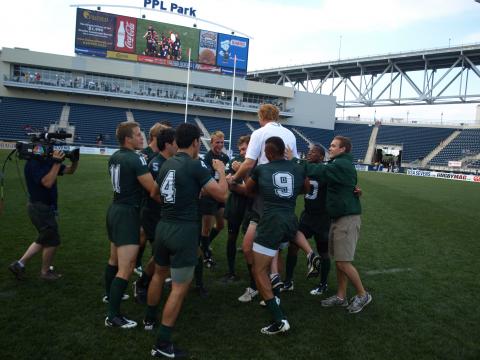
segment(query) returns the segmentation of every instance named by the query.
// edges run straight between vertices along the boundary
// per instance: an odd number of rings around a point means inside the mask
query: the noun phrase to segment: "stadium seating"
[[[27,139],[26,132],[48,130],[49,125],[58,121],[62,110],[63,104],[58,102],[43,101],[5,97],[0,98],[0,138],[7,140],[16,140]]]
[[[59,121],[64,103],[7,97],[1,97],[0,102],[0,139],[9,140],[27,139],[26,132],[46,130],[52,124]],[[126,112],[130,109],[80,104],[69,104],[70,108],[69,124],[75,125],[75,143],[80,144],[95,144],[98,135],[102,134],[104,138],[104,145],[116,146],[115,129],[118,123],[127,119]],[[380,125],[376,144],[403,145],[403,162],[410,162],[424,158],[456,129],[449,128],[415,127],[411,126]],[[368,124],[352,124],[336,122],[334,130],[325,130],[293,125],[283,125],[290,129],[296,129],[312,142],[319,143],[328,148],[331,139],[338,134],[350,137],[354,143],[352,153],[355,161],[362,161],[366,153],[372,129]],[[480,153],[480,129],[465,129],[428,164],[434,165],[447,166],[449,160],[457,160]],[[148,135],[149,128],[158,121],[168,121],[175,127],[184,121],[184,114],[131,109],[135,121],[139,122],[143,131]],[[199,118],[210,133],[218,129],[225,133],[226,149],[228,147],[230,119],[199,115]],[[234,118],[232,132],[232,150],[237,153],[236,144],[239,137],[251,133],[251,127],[256,130],[260,127],[257,121],[248,122]],[[308,142],[297,135],[298,152],[305,154],[308,150]],[[466,164],[469,169],[480,169],[480,159]],[[187,121],[195,124],[195,115],[189,115]],[[206,149],[202,144],[201,151],[206,153]]]
[[[448,161],[455,160],[459,160],[467,156],[471,156],[480,153],[480,129],[465,129],[450,143],[436,156],[432,160],[429,164],[433,165],[448,166]]]
[[[403,145],[403,150],[402,154],[403,162],[411,162],[422,159],[427,155],[453,132],[453,129],[443,128],[418,127],[385,125],[380,125],[377,137],[377,144]]]

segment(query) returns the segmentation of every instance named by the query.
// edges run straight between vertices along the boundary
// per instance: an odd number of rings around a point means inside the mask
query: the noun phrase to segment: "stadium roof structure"
[[[337,96],[337,107],[355,107],[438,104],[480,103],[480,44],[468,45],[389,54],[300,65],[271,69],[252,71],[247,74],[248,80],[291,86],[300,91]]]

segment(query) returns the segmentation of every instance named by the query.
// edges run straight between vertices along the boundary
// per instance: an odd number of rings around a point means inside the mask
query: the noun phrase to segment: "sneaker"
[[[151,355],[154,357],[158,357],[179,358],[185,358],[189,355],[186,352],[178,348],[171,342],[161,342],[163,343],[158,343],[153,347],[151,351]]]
[[[279,274],[275,274],[272,276],[271,274],[271,279],[270,279],[272,287],[272,289],[280,288],[280,289],[282,288],[284,284],[281,279]]]
[[[320,295],[326,292],[328,288],[328,285],[326,284],[321,284],[316,288],[312,289],[310,292],[311,295]]]
[[[265,301],[263,300],[262,299],[259,303],[260,306],[265,307],[267,306]],[[277,303],[277,305],[280,305],[281,301],[279,297],[275,296],[275,299]]]
[[[105,319],[105,326],[107,327],[127,329],[134,328],[138,325],[135,321],[127,319],[126,317],[120,315],[111,319],[107,316]]]
[[[321,260],[320,256],[319,256],[314,253],[312,253],[307,259],[307,279],[310,278],[319,276],[320,272],[320,268]]]
[[[143,269],[141,265],[139,266],[134,268],[134,273],[138,276],[140,277],[141,275],[142,277]]]
[[[208,297],[208,290],[203,286],[195,286],[195,291],[200,297],[200,298],[204,299]]]
[[[139,304],[146,304],[148,288],[144,287],[139,280],[137,280],[132,283],[133,290],[133,294],[135,302]]]
[[[256,295],[257,297],[258,291],[259,290],[255,290],[250,287],[247,287],[244,293],[237,299],[241,302],[245,302],[243,303],[250,302],[251,302]]]
[[[208,257],[203,260],[204,264],[205,267],[209,269],[213,269],[216,265],[216,263],[213,258],[214,257]]]
[[[261,331],[262,334],[273,335],[285,332],[289,330],[290,328],[289,322],[285,319],[284,319],[280,321],[282,322],[275,322],[266,327],[262,328]]]
[[[41,273],[40,275],[40,279],[48,281],[52,281],[59,280],[63,275],[58,273],[53,270],[49,269],[46,273]]]
[[[16,278],[18,280],[22,280],[24,276],[25,272],[25,266],[23,266],[17,261],[15,261],[9,265],[8,268],[13,274]]]
[[[105,295],[102,299],[102,302],[106,304],[110,303],[109,302],[109,296]],[[129,295],[127,294],[123,294],[122,299],[120,300],[125,301],[129,299]]]
[[[293,281],[283,282],[283,287],[281,288],[280,289],[281,292],[292,291],[294,290],[294,285]]]
[[[347,308],[348,312],[352,314],[357,313],[363,310],[363,308],[367,305],[372,301],[372,297],[370,293],[367,292],[365,295],[361,296],[356,295],[351,299],[351,303],[350,304]]]
[[[337,295],[334,295],[321,301],[321,306],[326,307],[331,307],[336,306],[347,307],[348,305],[348,301],[346,298],[344,299],[339,298]]]
[[[156,326],[157,326],[158,322],[155,318],[155,320],[147,319],[145,319],[143,320],[144,330],[149,331],[153,330]]]

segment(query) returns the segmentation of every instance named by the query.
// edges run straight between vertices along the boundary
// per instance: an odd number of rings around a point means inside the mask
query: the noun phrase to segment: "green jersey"
[[[251,178],[256,184],[259,195],[263,200],[264,214],[287,211],[294,213],[296,204],[296,198],[303,188],[306,175],[305,167],[294,162],[281,159],[265,164],[259,165],[253,170]]]
[[[310,174],[309,179],[310,187],[310,191],[305,195],[304,200],[305,212],[309,214],[320,215],[326,213],[326,201],[327,185],[326,181],[317,176]],[[309,163],[307,161],[303,160],[294,159],[296,162],[305,167],[308,173],[308,164],[313,165],[317,163]]]
[[[149,170],[152,175],[153,179],[157,178],[161,167],[166,160],[160,153],[153,157],[153,159],[149,162],[148,167]],[[148,195],[145,203],[144,206],[152,210],[156,210],[160,211],[161,207],[160,204],[153,199],[147,194]]]
[[[239,221],[241,222],[250,199],[233,191],[229,195],[225,208],[224,213],[224,218],[229,219],[229,221],[233,221],[233,219],[240,219]],[[241,163],[246,159],[240,156],[236,156],[228,163],[225,169],[226,174],[234,174],[235,172],[232,168],[232,163],[236,161]]]
[[[328,213],[331,218],[337,218],[348,215],[357,215],[361,214],[361,206],[359,197],[354,194],[354,190],[357,183],[357,174],[353,163],[353,159],[351,153],[343,153],[332,159],[326,164],[308,164],[308,177],[314,179],[319,179],[327,183],[326,200],[326,208]]]
[[[159,153],[153,151],[153,149],[149,146],[140,151],[141,153],[142,154],[146,156],[147,164],[151,162],[150,161]]]
[[[159,185],[162,202],[161,208],[162,220],[167,221],[193,221],[198,222],[198,200],[201,189],[205,185],[211,180],[213,180],[209,169],[199,160],[192,159],[189,155],[183,152],[179,152],[174,156],[165,161],[160,170],[156,181]]]
[[[147,163],[144,157],[132,150],[121,148],[112,155],[109,160],[108,165],[112,185],[114,193],[113,202],[119,204],[125,204],[135,206],[140,206],[141,204],[143,193],[143,188],[137,178],[138,177],[148,173]]]
[[[214,159],[219,160],[223,162],[226,167],[230,160],[228,156],[222,152],[218,155],[217,155],[211,150],[207,152],[207,153],[204,157],[203,161],[207,166],[211,172],[212,177],[214,177],[218,182],[219,178],[219,174],[213,169],[213,161]]]

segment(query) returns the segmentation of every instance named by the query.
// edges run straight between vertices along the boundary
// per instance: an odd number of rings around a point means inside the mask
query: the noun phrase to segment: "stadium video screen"
[[[78,8],[77,11],[75,41],[75,53],[85,55],[183,68],[188,68],[188,49],[191,49],[191,69],[232,75],[236,56],[236,76],[245,76],[247,71],[249,39],[233,35],[225,34],[137,18]]]

